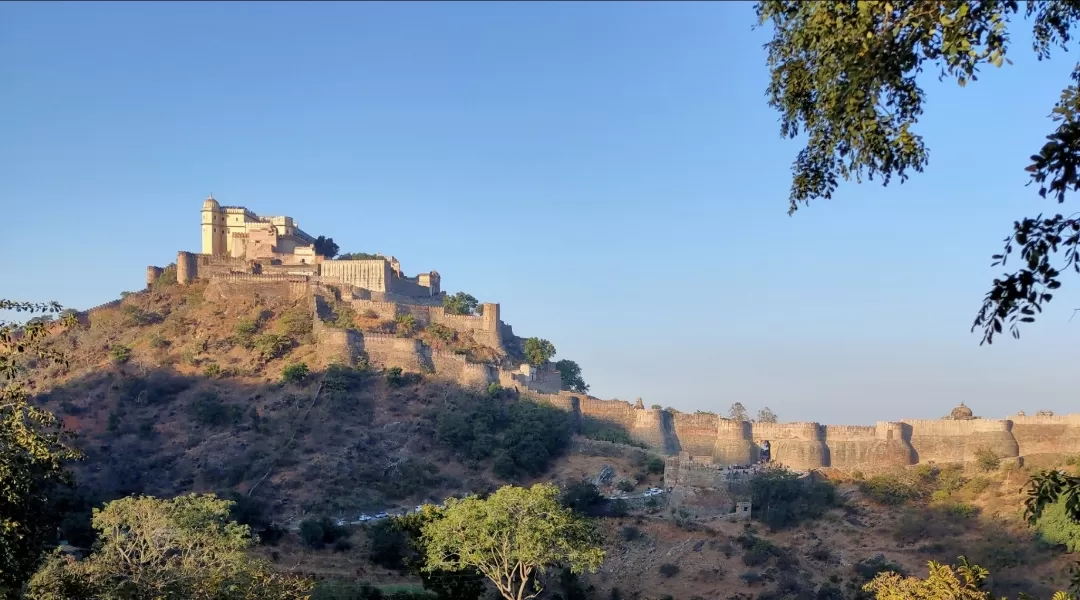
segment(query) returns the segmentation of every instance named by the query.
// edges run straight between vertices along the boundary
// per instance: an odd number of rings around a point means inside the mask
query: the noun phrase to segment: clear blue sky
[[[0,240],[0,297],[58,301],[84,309],[143,286],[145,265],[170,263],[178,249],[199,250],[199,206],[207,195],[263,213],[292,215],[308,233],[332,236],[344,250],[393,253],[409,273],[437,269],[447,289],[502,303],[503,316],[519,335],[544,337],[581,365],[595,395],[722,412],[737,399],[753,411],[767,404],[785,420],[855,423],[941,416],[961,400],[986,417],[1075,406],[1075,359],[1080,319],[1065,323],[1080,301],[1079,280],[1068,281],[1059,300],[1022,338],[980,348],[969,326],[995,271],[988,264],[1014,219],[1058,208],[1024,187],[1026,161],[1052,127],[1046,117],[1073,63],[1065,57],[1038,64],[1023,32],[1013,43],[1014,66],[992,71],[965,90],[927,76],[928,110],[920,129],[932,151],[929,171],[898,187],[846,184],[835,198],[786,217],[790,164],[801,145],[779,138],[777,116],[765,103],[764,30],[754,31],[751,3],[440,3],[376,3],[5,3],[0,5],[0,192],[6,226]]]

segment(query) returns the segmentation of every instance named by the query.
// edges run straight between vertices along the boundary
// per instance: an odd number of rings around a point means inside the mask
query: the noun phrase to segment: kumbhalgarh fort
[[[1041,412],[1031,417],[1021,413],[1001,419],[980,418],[962,402],[940,419],[881,421],[872,426],[748,422],[726,419],[711,413],[688,414],[616,400],[605,400],[561,390],[561,375],[549,364],[539,368],[513,358],[523,342],[500,317],[499,303],[481,303],[472,314],[454,314],[444,308],[440,275],[434,270],[407,277],[395,257],[378,255],[361,260],[337,260],[317,254],[315,239],[288,216],[259,216],[242,206],[223,206],[209,197],[201,208],[201,252],[179,251],[174,268],[178,285],[205,284],[205,295],[226,299],[254,294],[281,295],[309,303],[317,345],[328,358],[354,364],[363,359],[380,368],[399,368],[455,381],[466,386],[487,386],[493,383],[527,393],[538,401],[564,409],[577,422],[592,420],[621,427],[636,441],[668,457],[668,473],[679,478],[709,477],[722,465],[750,465],[758,460],[761,444],[769,442],[772,461],[797,470],[829,468],[868,471],[922,463],[973,462],[978,452],[991,451],[1001,459],[1017,462],[1034,455],[1080,453],[1080,414],[1056,415]],[[487,362],[472,361],[463,354],[433,349],[417,339],[336,326],[334,316],[343,306],[358,313],[390,320],[411,317],[419,327],[437,324],[468,337],[492,351]],[[163,274],[165,267],[147,267],[147,285]]]

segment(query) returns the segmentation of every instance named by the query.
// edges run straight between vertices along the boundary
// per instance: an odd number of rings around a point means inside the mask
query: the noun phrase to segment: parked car
[[[389,514],[386,512],[381,512],[374,515],[373,519],[384,519],[389,517]]]
[[[372,520],[372,517],[369,516],[365,514],[364,515],[360,515],[357,520],[359,522],[366,522]]]

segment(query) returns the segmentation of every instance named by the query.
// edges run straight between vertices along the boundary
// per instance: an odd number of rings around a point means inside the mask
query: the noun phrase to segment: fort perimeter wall
[[[321,293],[328,289],[317,277],[295,272],[255,273],[244,260],[180,252],[177,261],[177,282],[188,283],[200,278],[211,280],[206,293],[225,297],[249,292],[252,286],[297,298],[314,295],[314,333],[323,351],[354,363],[362,355],[375,364],[440,375],[465,385],[484,386],[494,383],[533,392],[538,400],[566,411],[578,425],[588,418],[625,430],[629,437],[657,453],[686,456],[697,465],[747,465],[757,461],[763,442],[769,441],[772,461],[800,470],[820,468],[868,469],[936,462],[972,462],[983,449],[1003,458],[1080,453],[1080,414],[1056,416],[1013,416],[1003,419],[881,421],[872,426],[824,425],[817,423],[757,423],[729,420],[710,413],[689,414],[646,408],[617,400],[605,400],[558,390],[558,381],[548,373],[508,370],[495,365],[471,363],[462,355],[432,349],[414,339],[337,328],[323,322],[333,315]],[[423,302],[390,302],[361,298],[346,285],[341,300],[361,312],[372,311],[387,320],[411,313],[422,326],[435,323],[472,335],[476,341],[502,350],[502,335],[511,329],[499,319],[499,304],[484,304],[479,315],[450,315],[442,307]],[[162,272],[153,266],[147,270],[148,282]]]

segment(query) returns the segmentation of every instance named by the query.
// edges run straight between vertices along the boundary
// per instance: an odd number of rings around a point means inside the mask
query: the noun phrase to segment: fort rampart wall
[[[830,425],[809,422],[795,423],[763,423],[729,420],[710,413],[686,414],[636,407],[624,401],[598,399],[585,395],[562,392],[558,395],[540,394],[536,400],[570,411],[578,418],[589,418],[622,428],[636,441],[644,444],[652,451],[668,454],[683,453],[698,465],[750,465],[759,459],[763,442],[769,441],[772,461],[799,470],[830,468],[836,469],[873,471],[922,463],[973,462],[981,450],[989,450],[1001,459],[1044,454],[1080,454],[1080,415],[1044,417],[1014,417],[1003,419],[881,421],[872,426]]]
[[[460,315],[450,314],[441,306],[418,305],[413,303],[387,302],[349,297],[345,297],[340,300],[348,303],[358,314],[375,314],[381,319],[392,320],[405,315],[412,315],[420,328],[436,323],[462,334],[470,335],[476,342],[489,347],[504,351],[501,334],[500,311],[499,304],[487,303],[481,305],[479,315]]]
[[[362,356],[376,365],[429,373],[479,388],[495,383],[535,394],[537,400],[566,411],[578,426],[590,420],[623,429],[630,438],[656,452],[669,455],[686,454],[698,465],[746,465],[758,461],[763,443],[768,440],[773,461],[800,470],[821,468],[870,470],[933,462],[974,462],[981,451],[990,451],[1000,458],[1080,453],[1080,414],[1056,416],[1014,416],[1004,419],[958,419],[883,421],[871,426],[824,425],[817,423],[765,423],[729,420],[710,413],[691,414],[639,407],[624,401],[599,399],[586,395],[562,391],[557,371],[524,369],[514,371],[494,365],[472,363],[462,355],[430,349],[418,340],[338,328],[325,322],[335,315],[323,294],[329,289],[319,277],[298,273],[252,273],[250,265],[241,259],[180,252],[177,261],[177,282],[188,283],[200,278],[209,280],[206,293],[226,297],[251,293],[286,294],[294,298],[313,297],[313,330],[322,352],[354,364]],[[478,341],[502,349],[502,335],[512,330],[500,320],[498,304],[485,304],[478,315],[450,315],[441,307],[424,303],[392,302],[360,298],[351,287],[335,283],[337,300],[349,302],[357,311],[372,311],[386,319],[412,313],[420,325],[436,323],[470,334]],[[147,270],[147,282],[161,274],[155,267]],[[121,302],[115,301],[80,314],[113,307]]]

